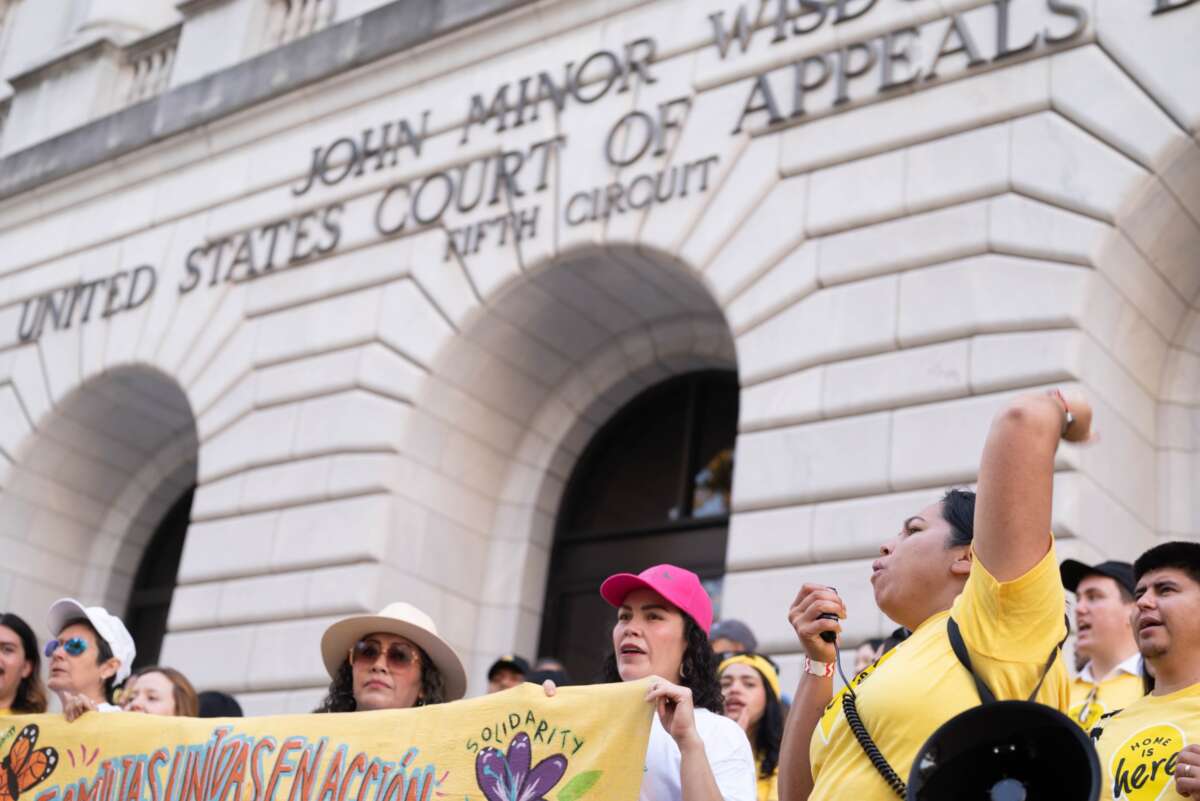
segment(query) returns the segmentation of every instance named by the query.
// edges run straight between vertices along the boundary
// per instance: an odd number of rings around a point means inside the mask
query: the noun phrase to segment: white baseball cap
[[[130,675],[136,652],[134,641],[122,621],[102,607],[85,607],[73,598],[62,598],[53,603],[48,611],[47,622],[49,630],[57,637],[70,622],[83,618],[87,619],[100,637],[105,641],[120,664],[114,680],[114,684],[120,684]]]

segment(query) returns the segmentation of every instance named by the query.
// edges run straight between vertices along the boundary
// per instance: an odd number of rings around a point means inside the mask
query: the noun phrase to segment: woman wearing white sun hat
[[[388,605],[376,615],[355,616],[337,622],[326,630],[321,643],[322,658],[332,680],[326,697],[315,712],[341,712],[412,708],[461,699],[466,693],[466,673],[461,660],[450,645],[438,635],[437,627],[428,615],[410,604],[399,602]]]

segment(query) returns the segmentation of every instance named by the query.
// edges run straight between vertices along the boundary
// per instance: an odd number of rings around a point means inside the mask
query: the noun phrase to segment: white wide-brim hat
[[[99,637],[107,643],[114,656],[119,660],[120,665],[115,676],[115,684],[120,684],[130,675],[136,652],[134,640],[121,620],[101,607],[85,607],[73,598],[62,598],[52,603],[47,616],[47,625],[54,637],[58,637],[69,622],[83,618],[89,621]]]
[[[409,603],[397,602],[388,605],[376,615],[358,616],[345,619],[330,626],[322,636],[321,651],[324,664],[331,678],[336,678],[341,665],[347,661],[350,649],[362,638],[375,633],[387,633],[406,638],[421,648],[430,658],[443,677],[448,700],[458,700],[465,696],[467,681],[465,667],[454,649],[439,636],[434,621],[425,613]]]

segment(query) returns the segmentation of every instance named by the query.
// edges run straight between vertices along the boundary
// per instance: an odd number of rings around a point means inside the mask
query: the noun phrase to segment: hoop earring
[[[686,662],[681,664],[680,672],[680,676],[681,680],[688,678],[687,667]]]

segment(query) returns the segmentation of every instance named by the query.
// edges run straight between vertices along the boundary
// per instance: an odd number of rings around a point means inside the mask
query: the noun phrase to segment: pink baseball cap
[[[620,607],[626,597],[631,591],[642,588],[651,589],[693,618],[707,636],[711,628],[713,615],[712,604],[697,575],[683,568],[668,564],[660,564],[646,569],[639,574],[623,573],[610,576],[601,585],[600,594],[611,606]]]

